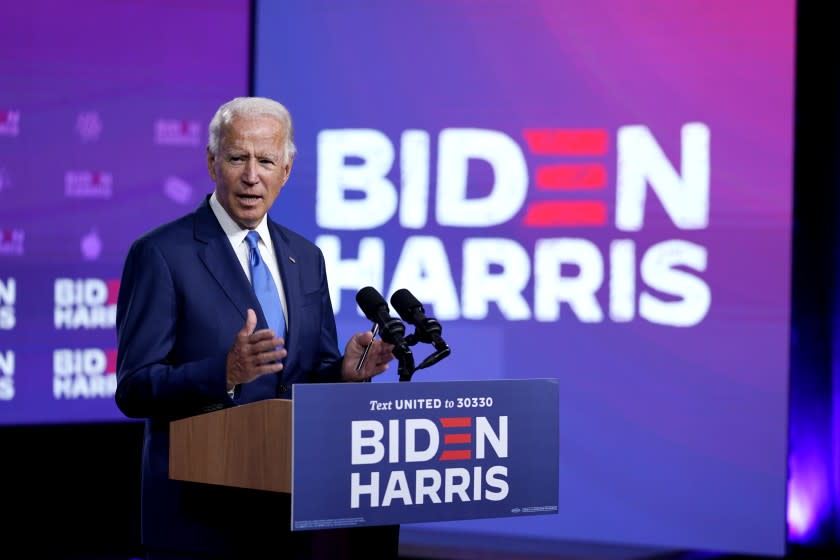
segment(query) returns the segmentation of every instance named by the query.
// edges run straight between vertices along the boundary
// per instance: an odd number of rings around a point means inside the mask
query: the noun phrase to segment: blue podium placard
[[[381,525],[557,513],[558,501],[558,441],[559,427],[557,379],[525,380],[309,384],[295,384],[293,397],[292,530],[304,530],[369,525]]]

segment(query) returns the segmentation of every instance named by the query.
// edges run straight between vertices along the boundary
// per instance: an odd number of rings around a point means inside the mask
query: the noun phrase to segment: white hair
[[[296,148],[294,144],[294,131],[291,116],[286,107],[274,100],[262,97],[237,97],[225,103],[219,107],[209,124],[209,132],[207,148],[214,156],[218,156],[219,146],[222,128],[228,126],[236,116],[248,116],[263,115],[272,117],[277,119],[285,129],[284,161],[287,163],[294,159],[296,152]]]

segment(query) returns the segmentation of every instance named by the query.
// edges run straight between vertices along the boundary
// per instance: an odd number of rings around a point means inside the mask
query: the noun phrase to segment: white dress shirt
[[[244,272],[250,281],[249,247],[245,238],[250,230],[241,228],[229,215],[219,202],[215,192],[210,197],[210,207],[228,238]],[[284,290],[279,271],[276,254],[271,239],[266,216],[255,229],[260,234],[260,241],[258,245],[262,258],[267,265],[276,286],[286,322],[286,328],[288,332],[288,314]]]

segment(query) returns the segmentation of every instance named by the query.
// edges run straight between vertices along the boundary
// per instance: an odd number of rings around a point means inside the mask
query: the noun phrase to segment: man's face
[[[273,204],[289,177],[292,161],[285,161],[285,137],[283,127],[277,119],[266,116],[236,116],[228,126],[221,128],[218,155],[208,152],[208,167],[209,173],[216,186],[216,193],[218,200],[232,218],[243,228],[252,229],[258,225]]]

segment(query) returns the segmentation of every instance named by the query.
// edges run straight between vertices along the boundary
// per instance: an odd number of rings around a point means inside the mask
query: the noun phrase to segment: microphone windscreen
[[[402,319],[411,323],[412,315],[412,309],[417,309],[424,310],[421,303],[408,289],[398,289],[391,297],[391,303],[394,308]]]
[[[376,322],[379,310],[384,307],[387,314],[388,308],[387,304],[382,295],[374,288],[369,286],[363,288],[357,292],[356,297],[357,303],[367,318],[372,321]]]

